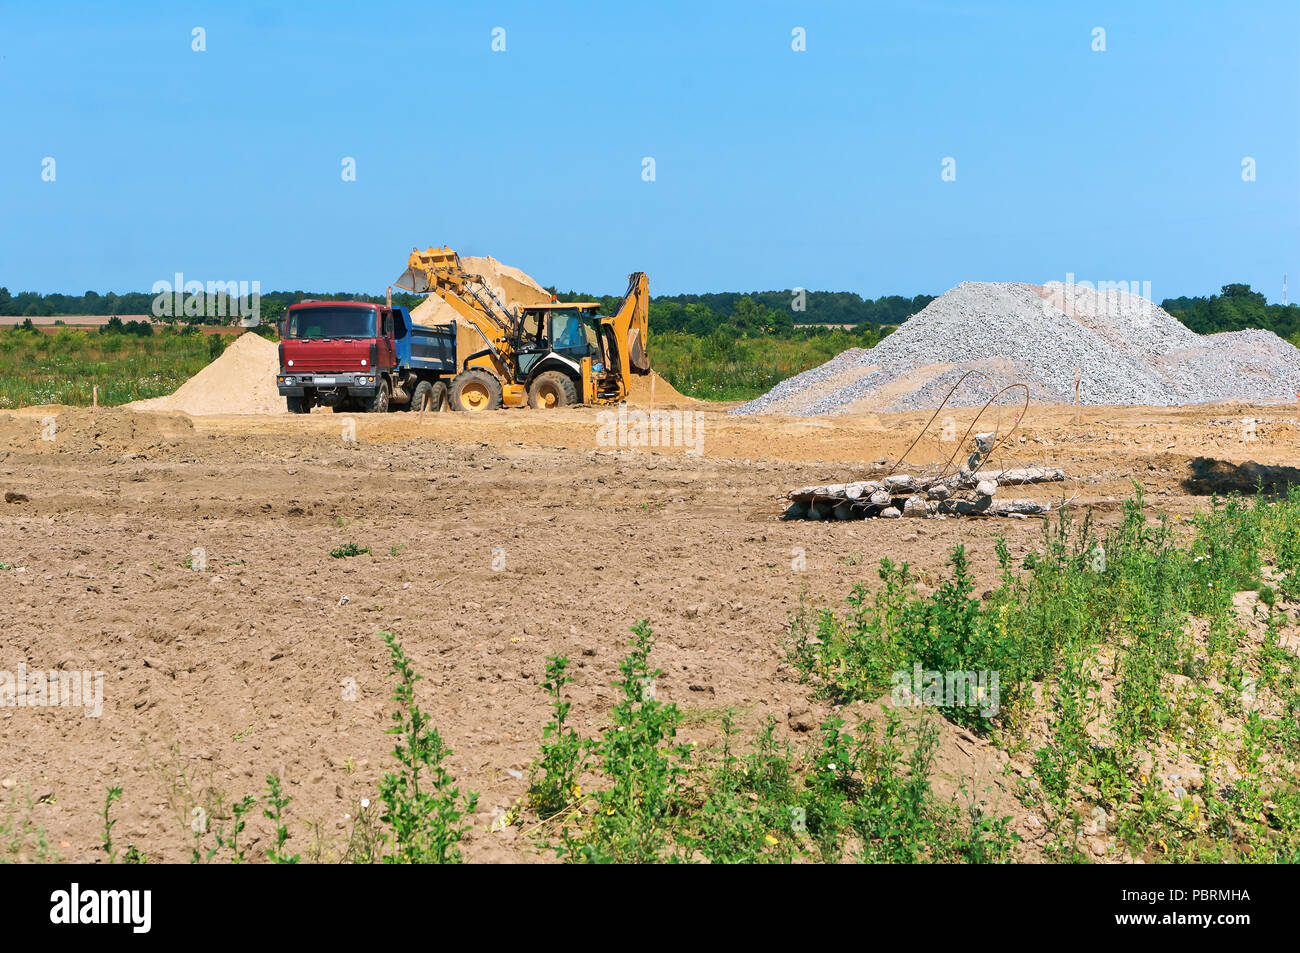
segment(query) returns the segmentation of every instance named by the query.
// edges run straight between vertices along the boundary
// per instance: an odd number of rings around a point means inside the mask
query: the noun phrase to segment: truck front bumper
[[[333,394],[340,397],[349,396],[374,396],[377,391],[379,377],[372,373],[341,373],[327,374],[312,372],[295,373],[292,369],[286,369],[277,375],[277,390],[283,396],[302,396],[308,391],[314,391],[323,398]]]

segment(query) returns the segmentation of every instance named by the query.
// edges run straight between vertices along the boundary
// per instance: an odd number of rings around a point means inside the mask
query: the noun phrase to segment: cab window
[[[579,356],[586,356],[588,345],[588,340],[581,317],[576,312],[559,312],[552,317],[553,348],[558,352]]]

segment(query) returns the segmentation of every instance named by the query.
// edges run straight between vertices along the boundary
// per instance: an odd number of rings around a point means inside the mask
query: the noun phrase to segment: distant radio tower
[[[1282,300],[1282,306],[1287,306],[1287,277],[1284,273],[1283,283]]]

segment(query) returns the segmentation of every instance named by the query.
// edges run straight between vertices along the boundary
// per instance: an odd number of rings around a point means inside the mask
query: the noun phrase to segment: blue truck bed
[[[454,374],[457,369],[456,325],[452,324],[444,326],[426,326],[414,324],[406,308],[394,306],[394,333],[398,364],[402,367],[438,374]]]

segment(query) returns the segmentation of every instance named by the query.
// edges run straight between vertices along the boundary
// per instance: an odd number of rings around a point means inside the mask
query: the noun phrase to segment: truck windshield
[[[350,307],[308,307],[294,309],[289,312],[287,334],[288,338],[303,339],[376,338],[376,310]]]

